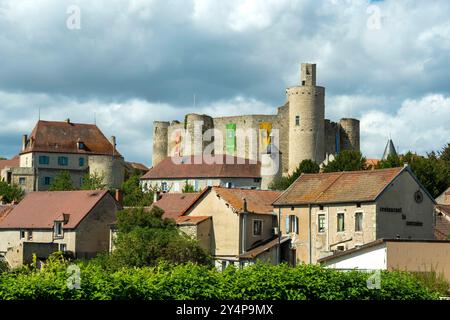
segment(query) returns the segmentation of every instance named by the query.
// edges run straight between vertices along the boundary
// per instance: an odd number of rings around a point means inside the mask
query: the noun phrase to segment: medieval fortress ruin
[[[192,113],[186,115],[184,121],[155,121],[153,135],[153,150],[152,165],[155,166],[168,156],[174,157],[178,156],[182,157],[194,155],[210,154],[226,154],[252,160],[265,162],[264,157],[276,157],[278,162],[276,175],[290,173],[296,169],[301,161],[305,159],[311,159],[320,164],[330,156],[338,153],[342,150],[360,150],[360,127],[359,120],[351,118],[344,118],[335,123],[325,118],[325,88],[316,85],[316,64],[302,63],[301,67],[300,84],[286,89],[287,100],[283,106],[277,108],[277,113],[273,115],[257,115],[230,116],[213,118],[209,116]]]

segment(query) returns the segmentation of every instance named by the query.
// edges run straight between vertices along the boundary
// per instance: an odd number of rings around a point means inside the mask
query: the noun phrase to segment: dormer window
[[[57,238],[63,238],[63,221],[55,221],[54,224],[54,237]]]
[[[79,150],[83,150],[85,149],[85,145],[82,141],[78,140],[77,143],[77,149]]]

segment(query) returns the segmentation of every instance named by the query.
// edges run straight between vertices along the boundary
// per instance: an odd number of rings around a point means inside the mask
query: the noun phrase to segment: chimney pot
[[[121,189],[116,189],[115,195],[115,199],[121,206],[123,203],[123,193]]]
[[[160,201],[161,195],[160,191],[155,191],[154,194],[154,199],[153,203],[157,202],[159,199]]]
[[[28,141],[28,137],[25,133],[25,135],[23,135],[22,140],[22,151],[24,151],[26,149]]]

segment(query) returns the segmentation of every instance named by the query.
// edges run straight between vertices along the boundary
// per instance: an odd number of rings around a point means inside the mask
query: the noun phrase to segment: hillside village
[[[214,118],[207,115],[187,114],[184,121],[155,121],[153,128],[152,168],[123,157],[119,150],[121,136],[107,138],[97,125],[76,123],[69,119],[62,121],[38,121],[29,133],[24,133],[18,155],[10,159],[0,160],[1,182],[24,191],[21,197],[8,198],[3,195],[0,207],[0,259],[12,268],[31,263],[34,255],[43,263],[54,252],[60,251],[76,259],[90,259],[101,253],[114,251],[117,234],[117,212],[140,207],[149,214],[156,207],[162,209],[164,218],[171,219],[180,231],[192,238],[211,256],[217,269],[223,270],[231,264],[241,268],[261,260],[274,265],[284,263],[294,266],[301,264],[317,264],[336,269],[434,271],[441,273],[450,282],[450,184],[438,192],[426,188],[408,162],[382,166],[399,157],[392,140],[380,142],[380,159],[365,159],[362,170],[332,169],[342,156],[360,154],[360,128],[358,119],[343,118],[336,122],[325,119],[325,87],[316,86],[316,64],[301,64],[299,84],[286,89],[286,102],[272,115],[251,115]],[[123,202],[127,195],[124,185],[132,176],[139,177],[139,189],[150,199],[145,203],[129,205]],[[66,190],[54,190],[64,173],[71,187]],[[302,163],[309,163],[318,170],[298,172]],[[291,179],[286,188],[278,188],[278,183]]]

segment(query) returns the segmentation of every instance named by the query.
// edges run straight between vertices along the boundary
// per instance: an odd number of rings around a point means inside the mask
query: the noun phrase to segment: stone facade
[[[330,203],[321,205],[300,205],[276,208],[280,215],[280,226],[282,234],[290,236],[292,240],[292,247],[295,251],[297,258],[297,262],[310,263],[316,263],[318,259],[325,257],[337,251],[348,250],[382,238],[423,239],[434,239],[433,231],[434,221],[433,210],[434,206],[433,199],[427,196],[410,172],[406,170],[399,175],[395,181],[380,194],[376,201],[359,203],[355,202],[345,203]],[[293,217],[297,218],[298,232],[292,232],[288,226]],[[338,230],[338,214],[344,215],[344,230]],[[415,193],[422,189],[423,195],[421,202],[415,201]],[[362,215],[361,228],[356,228],[356,219],[358,213]],[[319,215],[323,218],[322,228],[319,228]]]
[[[214,118],[207,115],[188,114],[182,122],[178,121],[166,122],[156,121],[154,125],[152,166],[154,166],[167,156],[200,154],[204,149],[206,154],[232,154],[237,156],[260,161],[263,154],[268,153],[268,145],[277,143],[282,156],[279,174],[286,174],[293,171],[303,159],[311,159],[320,164],[325,158],[327,154],[335,154],[345,149],[360,150],[359,120],[346,118],[336,123],[325,118],[325,88],[316,86],[316,64],[301,64],[301,72],[300,85],[286,89],[287,101],[283,106],[277,108],[277,113],[272,115],[263,115],[259,114],[251,115],[218,117]],[[237,141],[233,150],[227,143],[227,133],[234,129]],[[195,121],[203,122],[203,127],[195,128]],[[208,129],[214,129],[214,136],[208,135]],[[195,146],[195,139],[202,142]],[[204,139],[200,140],[202,135]]]
[[[98,252],[108,252],[110,243],[110,225],[114,223],[116,219],[116,213],[119,209],[119,205],[111,195],[107,194],[99,202],[90,212],[78,225],[75,229],[64,229],[63,236],[55,238],[53,228],[49,229],[0,229],[0,253],[5,254],[13,248],[18,248],[25,242],[34,243],[38,243],[41,247],[45,244],[56,244],[59,249],[65,248],[64,250],[71,253],[77,258],[81,259],[94,257]],[[21,232],[26,236],[21,239]]]

